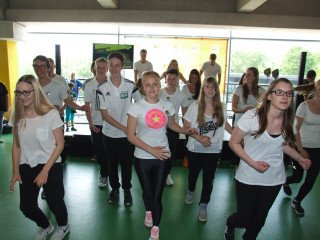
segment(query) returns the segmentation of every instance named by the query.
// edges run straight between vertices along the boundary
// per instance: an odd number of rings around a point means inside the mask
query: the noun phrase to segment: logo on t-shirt
[[[122,91],[120,94],[120,98],[123,99],[129,98],[128,97],[128,91]]]
[[[206,121],[205,126],[201,127],[202,126],[197,127],[199,128],[199,131],[200,135],[203,135],[211,131],[213,131],[213,137],[215,134],[216,130],[218,127],[216,122],[210,121],[208,122],[207,123]]]
[[[147,126],[150,128],[154,129],[158,129],[163,128],[166,124],[166,117],[165,113],[161,111],[158,109],[152,109],[148,111],[145,117],[145,121]]]

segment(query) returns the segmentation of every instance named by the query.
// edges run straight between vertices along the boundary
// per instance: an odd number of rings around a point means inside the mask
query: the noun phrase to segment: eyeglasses
[[[281,96],[282,96],[286,94],[287,97],[292,97],[294,96],[294,92],[292,91],[284,91],[280,89],[276,89],[276,90],[271,91],[271,93],[273,92],[276,94],[274,95]]]
[[[33,90],[27,91],[23,91],[15,90],[14,92],[16,96],[20,97],[21,95],[25,96],[29,96],[31,92],[35,91]]]
[[[33,66],[32,64],[33,68],[45,68],[48,67],[44,64],[39,65],[33,64]]]

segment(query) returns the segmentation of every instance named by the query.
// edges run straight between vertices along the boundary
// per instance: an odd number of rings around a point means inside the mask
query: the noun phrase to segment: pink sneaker
[[[151,235],[149,239],[150,240],[159,240],[159,227],[155,226],[153,226],[151,230]]]
[[[152,212],[150,211],[146,211],[146,217],[145,215],[144,225],[147,227],[152,227],[153,225]]]

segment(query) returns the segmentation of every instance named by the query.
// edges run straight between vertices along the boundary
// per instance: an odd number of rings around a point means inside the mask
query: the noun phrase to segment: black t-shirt
[[[4,112],[8,111],[6,103],[6,96],[8,93],[8,92],[5,86],[1,81],[0,84],[0,111],[4,111]]]

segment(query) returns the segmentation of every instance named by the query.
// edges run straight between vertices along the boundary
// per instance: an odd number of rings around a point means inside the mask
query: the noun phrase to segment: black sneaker
[[[292,195],[292,191],[290,186],[285,184],[283,184],[283,191],[284,191],[286,195],[291,196]]]
[[[224,238],[226,240],[234,240],[234,228],[229,227],[231,226],[226,225],[225,229]]]
[[[295,212],[299,215],[304,215],[304,211],[305,212],[301,205],[301,202],[298,201],[294,198],[291,205],[292,205],[292,206],[295,210]]]
[[[132,206],[133,202],[132,195],[131,196],[131,191],[129,190],[124,190],[124,205],[127,206]]]
[[[112,190],[110,193],[108,198],[108,202],[112,204],[118,202],[119,198],[119,189],[114,189],[116,190]]]
[[[41,194],[41,199],[45,200],[46,199],[46,195],[44,189]]]

